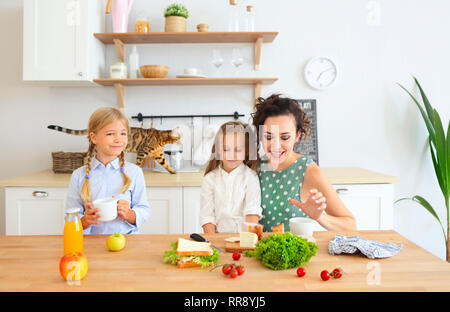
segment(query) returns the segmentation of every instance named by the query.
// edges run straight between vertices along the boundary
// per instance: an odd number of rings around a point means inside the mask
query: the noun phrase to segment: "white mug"
[[[105,222],[113,220],[117,217],[117,203],[119,199],[118,198],[114,198],[108,197],[110,198],[104,198],[95,200],[93,203],[94,209],[99,209],[98,213],[101,217],[97,219],[97,220],[101,222]]]
[[[198,69],[196,68],[185,68],[184,70],[184,74],[187,75],[197,75],[198,73]]]
[[[295,217],[297,218],[292,218],[289,220],[290,230],[294,235],[301,235],[312,236],[313,232],[314,224],[315,221],[313,219],[304,217]]]

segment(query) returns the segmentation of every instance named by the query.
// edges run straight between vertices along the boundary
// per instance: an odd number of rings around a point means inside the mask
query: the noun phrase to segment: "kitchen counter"
[[[322,168],[322,169],[332,184],[360,184],[383,183],[391,183],[398,182],[399,178],[388,175],[360,168]],[[0,181],[0,187],[64,187],[68,187],[71,174],[55,174],[51,169]],[[203,176],[204,172],[184,172],[173,174],[157,172],[153,172],[148,170],[144,170],[144,175],[147,187],[164,187],[197,186],[201,186]]]
[[[169,234],[165,235],[149,234],[126,235],[127,243],[126,248],[119,252],[109,252],[105,245],[107,235],[85,235],[84,252],[88,260],[88,273],[79,285],[68,285],[59,274],[58,264],[63,251],[63,236],[0,236],[0,291],[85,291],[89,292],[108,291],[227,291],[252,291],[256,292],[275,291],[301,292],[306,291],[450,291],[450,264],[426,251],[392,230],[382,231],[336,232],[313,232],[319,248],[317,254],[304,266],[307,272],[304,278],[297,277],[295,268],[281,271],[275,271],[263,266],[259,260],[242,256],[238,262],[246,266],[246,273],[234,279],[224,276],[220,268],[211,271],[197,267],[180,269],[174,265],[162,263],[164,251],[171,249],[170,243],[179,237],[188,238],[189,234]],[[328,253],[328,243],[336,234],[351,235],[360,235],[365,238],[384,242],[403,243],[403,249],[391,258],[372,260],[362,255],[339,255],[333,256]],[[331,279],[325,282],[320,279],[320,272],[325,269],[330,271],[337,267],[343,268],[344,273],[340,280]],[[205,237],[218,247],[224,249],[224,238],[237,234],[204,234]],[[220,264],[232,262],[231,253],[221,254]],[[377,271],[380,275],[379,284],[374,284]]]

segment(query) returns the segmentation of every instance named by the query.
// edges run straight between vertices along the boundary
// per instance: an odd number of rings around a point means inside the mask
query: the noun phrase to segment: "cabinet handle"
[[[78,74],[81,78],[83,76],[83,72],[79,72]]]
[[[344,194],[349,192],[349,189],[347,188],[340,188],[336,189],[336,192],[339,194]]]
[[[34,191],[32,195],[35,197],[39,197],[37,198],[44,197],[48,197],[48,193],[43,191]]]

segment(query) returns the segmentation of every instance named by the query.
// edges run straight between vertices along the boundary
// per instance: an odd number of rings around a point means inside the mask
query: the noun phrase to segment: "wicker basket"
[[[52,152],[53,166],[53,173],[71,173],[75,170],[84,165],[84,159],[88,153],[84,152],[64,152],[61,151],[57,152]]]
[[[168,66],[158,65],[142,65],[141,67],[140,65],[140,70],[143,77],[148,78],[163,78],[168,74],[169,68]]]

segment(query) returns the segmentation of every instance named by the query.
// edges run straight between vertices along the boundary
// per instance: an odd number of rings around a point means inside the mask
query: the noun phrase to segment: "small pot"
[[[186,18],[179,16],[167,16],[165,19],[165,32],[186,32]]]
[[[208,24],[198,24],[197,27],[198,32],[208,32],[209,29],[207,28],[209,27]]]

